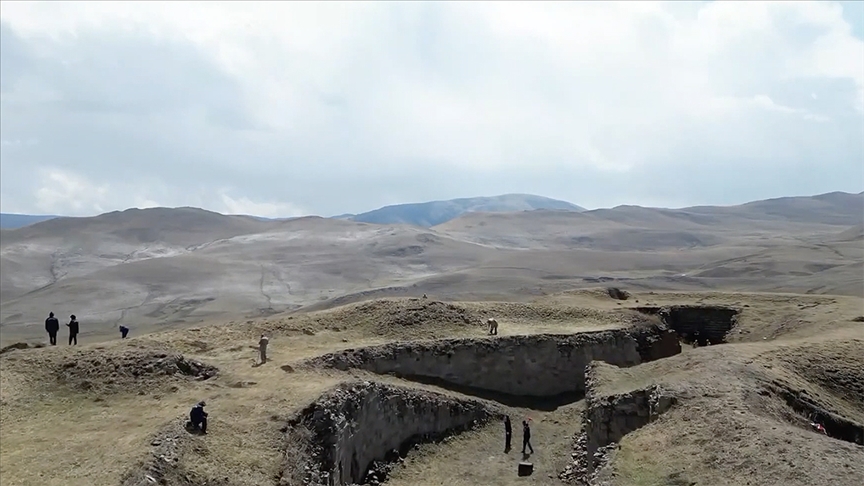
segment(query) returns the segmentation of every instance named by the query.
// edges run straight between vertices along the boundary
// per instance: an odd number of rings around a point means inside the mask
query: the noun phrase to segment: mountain
[[[273,220],[187,208],[132,209],[83,218],[58,217],[19,228],[0,230],[0,325],[6,337],[39,335],[36,325],[48,310],[85,317],[89,333],[115,333],[118,322],[154,329],[160,326],[266,314],[373,297],[429,294],[430,298],[520,299],[555,291],[609,283],[635,289],[767,291],[852,295],[864,295],[862,235],[864,231],[864,194],[833,193],[810,197],[782,198],[733,206],[672,209],[625,206],[587,211],[559,201],[554,209],[511,210],[533,204],[528,196],[477,198],[392,207],[391,220],[408,221],[414,205],[412,224],[376,224],[347,219],[309,217]],[[431,227],[420,227],[459,212],[458,216]],[[511,212],[493,212],[506,206]]]
[[[466,198],[420,203],[401,204],[388,206],[360,214],[346,213],[335,216],[331,219],[350,220],[361,222],[384,224],[407,224],[424,227],[430,227],[447,221],[467,212],[509,212],[544,209],[575,211],[584,211],[581,207],[567,202],[539,196],[522,194],[508,194],[499,196]],[[32,215],[0,213],[0,228],[9,229],[18,228],[59,217],[52,215]],[[251,216],[249,217],[263,221],[281,221],[293,218],[270,218]]]
[[[52,215],[31,215],[8,213],[0,213],[0,228],[5,229],[11,229],[18,228],[59,217]]]
[[[381,224],[407,224],[424,227],[432,227],[446,222],[466,213],[476,212],[497,213],[537,210],[542,209],[581,212],[583,208],[568,202],[534,195],[522,194],[506,194],[501,196],[465,198],[419,203],[403,204],[386,206],[375,210],[351,216],[342,214],[340,218],[348,218],[354,221]]]

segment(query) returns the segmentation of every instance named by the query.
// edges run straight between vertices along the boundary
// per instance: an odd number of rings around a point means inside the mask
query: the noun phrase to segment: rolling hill
[[[409,224],[423,227],[427,227],[442,223],[466,213],[475,211],[492,212],[508,212],[538,209],[552,209],[572,211],[583,211],[581,207],[567,202],[539,196],[523,194],[508,194],[499,196],[466,198],[418,203],[391,205],[367,212],[358,214],[347,213],[331,217],[335,219],[344,219],[362,222],[385,224]],[[0,228],[13,229],[56,218],[60,216],[0,213]],[[280,221],[292,218],[266,218],[253,216],[254,219],[265,221]]]
[[[384,224],[409,224],[424,227],[431,227],[451,220],[464,214],[474,212],[514,212],[541,209],[571,211],[585,211],[581,207],[567,202],[534,195],[522,194],[508,194],[499,196],[487,197],[461,198],[449,200],[387,206],[368,212],[355,215],[343,215],[339,217],[361,222]]]
[[[606,283],[636,289],[774,291],[858,295],[864,293],[861,271],[864,261],[861,238],[863,194],[834,193],[806,198],[787,198],[735,206],[669,209],[626,206],[588,211],[547,209],[507,212],[477,212],[484,202],[462,205],[473,209],[443,223],[424,228],[417,224],[376,224],[352,220],[315,217],[274,220],[220,214],[193,208],[130,209],[87,218],[58,218],[0,232],[0,324],[5,339],[42,333],[40,323],[49,310],[63,316],[75,313],[81,318],[86,333],[114,333],[119,323],[145,328],[273,314],[305,307],[323,308],[376,296],[429,294],[439,298],[525,300],[545,293]]]

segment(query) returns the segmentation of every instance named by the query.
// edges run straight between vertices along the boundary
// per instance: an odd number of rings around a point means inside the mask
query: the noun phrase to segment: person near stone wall
[[[505,434],[505,454],[511,450],[512,428],[511,421],[509,416],[505,416],[504,420]]]
[[[523,442],[522,453],[525,454],[526,446],[529,450],[532,455],[534,452],[533,448],[530,442],[531,435],[530,424],[529,425],[530,418],[523,421]]]

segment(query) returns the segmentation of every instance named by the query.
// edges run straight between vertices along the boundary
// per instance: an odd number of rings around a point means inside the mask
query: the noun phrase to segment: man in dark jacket
[[[50,345],[57,345],[57,334],[59,331],[59,320],[55,317],[53,312],[49,312],[49,316],[45,322],[45,328],[49,335]]]
[[[70,334],[69,335],[69,345],[72,345],[74,340],[74,344],[77,345],[77,336],[79,333],[79,324],[77,320],[75,315],[70,315],[70,322],[66,324],[69,329]]]
[[[190,421],[194,429],[200,429],[202,433],[206,434],[207,423],[207,419],[208,413],[204,411],[205,401],[202,400],[191,409],[190,414]]]
[[[530,442],[531,433],[529,424],[528,420],[523,420],[523,446],[522,453],[525,454],[526,446],[530,451],[532,455],[534,452],[533,448]]]

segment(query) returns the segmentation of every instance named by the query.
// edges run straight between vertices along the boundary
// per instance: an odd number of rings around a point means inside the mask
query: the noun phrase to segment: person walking
[[[121,333],[121,339],[125,339],[127,337],[129,330],[130,329],[125,326],[121,325],[119,326],[119,330]]]
[[[511,421],[509,416],[505,416],[504,422],[505,432],[505,453],[507,453],[511,450],[512,428]]]
[[[57,345],[57,334],[59,331],[59,320],[55,317],[53,312],[49,312],[49,316],[45,322],[45,328],[49,335],[50,345]]]
[[[70,316],[70,322],[65,325],[69,328],[69,345],[73,344],[78,345],[77,336],[79,333],[80,328],[79,327],[79,323],[76,319],[76,317],[74,314]]]
[[[531,433],[530,426],[528,420],[523,420],[523,444],[522,453],[525,454],[526,446],[529,450],[532,455],[534,452],[533,448],[530,442]]]
[[[267,355],[266,356],[267,351],[267,347],[269,343],[269,338],[263,333],[260,338],[258,343],[259,347],[260,363],[262,364],[266,363]]]

